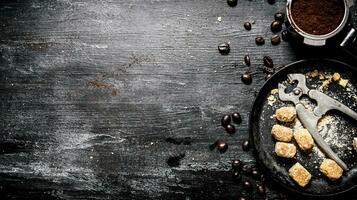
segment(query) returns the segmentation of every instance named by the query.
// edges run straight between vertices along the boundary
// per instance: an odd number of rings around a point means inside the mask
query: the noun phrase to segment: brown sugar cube
[[[280,157],[289,158],[293,158],[295,156],[296,152],[296,148],[294,144],[282,142],[277,142],[275,145],[275,153]]]
[[[333,82],[334,81],[339,81],[341,78],[340,74],[336,72],[332,75]]]
[[[356,151],[357,151],[357,138],[356,136],[353,140],[353,146]]]
[[[277,109],[275,113],[275,116],[278,121],[285,123],[293,122],[295,120],[296,116],[296,111],[294,107],[283,107],[278,109]]]
[[[340,78],[339,82],[339,86],[340,85],[344,88],[346,88],[349,81],[350,80]]]
[[[314,141],[311,135],[307,129],[298,129],[294,134],[294,138],[300,148],[301,149],[305,151],[310,150],[312,149],[314,145]]]
[[[290,128],[280,125],[274,125],[272,128],[271,132],[273,137],[278,141],[286,142],[290,142],[293,136],[293,130]]]
[[[324,159],[324,160],[320,166],[319,170],[324,174],[331,180],[335,180],[339,179],[342,175],[343,174],[343,170],[334,160],[328,159]]]
[[[299,186],[304,187],[308,184],[311,178],[311,174],[299,163],[294,164],[289,170],[289,175]]]

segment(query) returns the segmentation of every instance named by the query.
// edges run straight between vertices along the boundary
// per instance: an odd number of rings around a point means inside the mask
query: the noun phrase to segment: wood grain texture
[[[249,164],[256,164],[252,152],[244,153],[241,148],[242,140],[248,138],[248,118],[256,92],[265,83],[262,71],[262,57],[267,54],[273,58],[276,66],[281,66],[301,58],[325,54],[307,54],[283,42],[277,46],[271,46],[269,39],[272,35],[269,27],[275,12],[284,10],[285,1],[279,1],[273,6],[262,0],[241,0],[235,8],[229,7],[225,1],[203,0],[67,0],[1,0],[0,6],[0,122],[0,195],[5,199],[198,199],[237,199],[243,192],[241,185],[231,182],[230,160],[238,158]],[[238,111],[243,115],[243,124],[237,127],[238,131],[234,136],[228,136],[219,125],[222,114]],[[217,139],[225,139],[229,144],[228,152],[221,154],[207,147]],[[281,198],[281,191],[268,180],[268,199]],[[230,42],[231,50],[229,55],[223,56],[218,53],[217,46],[221,42]],[[240,74],[246,71],[253,72],[253,83],[248,86],[241,83]],[[167,166],[167,158],[181,154],[185,155],[176,167]],[[257,35],[263,35],[267,40],[265,46],[256,46],[254,40]],[[252,57],[252,67],[243,66],[243,58],[247,53]],[[245,31],[242,24],[247,21],[255,22],[251,31]],[[166,138],[190,140],[188,143],[174,144]],[[263,199],[255,191],[252,199]]]

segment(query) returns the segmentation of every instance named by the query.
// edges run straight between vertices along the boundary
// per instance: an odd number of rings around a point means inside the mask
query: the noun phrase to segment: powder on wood
[[[298,27],[305,32],[310,34],[317,35],[322,35],[327,34],[335,30],[339,25],[343,19],[345,9],[343,0],[294,0],[291,7],[291,11],[293,20]]]

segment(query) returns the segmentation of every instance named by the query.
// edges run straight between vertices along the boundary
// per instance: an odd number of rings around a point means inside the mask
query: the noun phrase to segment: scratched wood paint
[[[0,6],[0,100],[1,104],[0,143],[0,195],[5,198],[60,199],[231,199],[239,197],[243,191],[240,184],[234,184],[231,179],[230,160],[238,158],[247,163],[256,164],[252,153],[244,153],[241,149],[242,140],[248,137],[248,117],[255,94],[263,84],[262,55],[271,55],[277,67],[310,55],[293,49],[286,41],[275,47],[268,42],[262,47],[255,46],[254,37],[261,35],[268,39],[272,34],[269,27],[275,12],[284,10],[284,1],[271,5],[262,0],[240,1],[235,9],[228,6],[225,1],[156,0],[148,1],[41,0],[16,1],[2,0]],[[239,111],[244,118],[235,135],[229,137],[219,125],[222,114]],[[207,148],[217,139],[224,139],[230,144],[226,154],[220,154]],[[231,53],[224,57],[217,52],[217,45],[221,42],[230,42]],[[241,83],[240,74],[246,71],[253,72],[253,82],[249,87]],[[281,196],[279,190],[268,180],[268,197],[272,199]],[[242,63],[245,54],[251,55],[252,67],[247,67]],[[169,166],[167,162],[170,157],[182,155],[174,166]],[[242,24],[247,21],[254,22],[251,32],[244,30]],[[256,199],[263,198],[254,192],[252,196]],[[330,52],[319,51],[324,56]]]

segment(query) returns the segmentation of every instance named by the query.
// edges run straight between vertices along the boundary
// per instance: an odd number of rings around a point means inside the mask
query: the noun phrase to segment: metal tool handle
[[[334,160],[343,170],[347,171],[348,169],[347,165],[335,154],[328,144],[327,144],[319,133],[317,127],[318,118],[311,112],[305,109],[305,107],[301,104],[297,104],[296,107],[297,114],[304,127],[308,130],[314,139],[315,142],[318,146],[325,154],[328,157]]]
[[[356,120],[357,120],[357,113],[352,110],[345,105],[339,102],[323,93],[316,90],[310,90],[309,93],[309,97],[316,100],[318,103],[317,107],[314,110],[315,115],[320,117],[322,116],[328,111],[333,109],[341,111],[341,112],[346,114],[352,118]]]
[[[355,28],[351,28],[349,32],[348,32],[346,36],[341,43],[340,46],[342,49],[351,55],[355,58],[357,59],[357,30]]]

